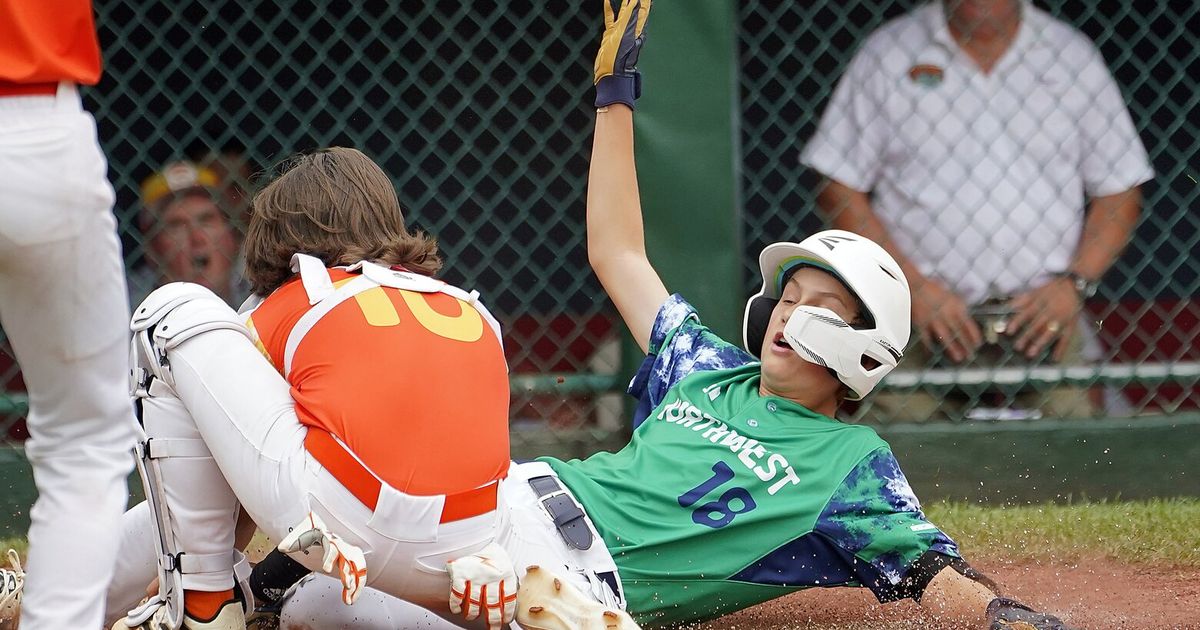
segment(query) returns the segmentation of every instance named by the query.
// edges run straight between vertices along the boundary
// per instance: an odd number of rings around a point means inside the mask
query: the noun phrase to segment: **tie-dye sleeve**
[[[651,332],[649,352],[626,391],[639,400],[633,421],[635,429],[663,399],[670,388],[687,375],[700,371],[734,368],[753,362],[754,358],[739,347],[723,340],[701,323],[695,310],[681,295],[675,294],[667,299],[660,308]]]
[[[911,566],[926,552],[932,551],[956,558],[960,556],[956,543],[936,526],[927,520],[914,493],[889,448],[882,446],[864,457],[845,479],[827,504],[817,521],[816,530],[852,556],[852,569],[860,584],[871,589],[881,602],[905,597],[902,581]]]

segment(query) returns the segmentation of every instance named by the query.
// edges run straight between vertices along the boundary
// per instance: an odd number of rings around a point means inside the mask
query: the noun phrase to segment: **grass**
[[[1126,502],[1100,502],[999,507],[960,503],[935,503],[925,506],[927,516],[957,541],[967,556],[991,556],[1009,559],[1033,559],[1050,555],[1061,558],[1084,556],[1101,556],[1127,563],[1200,567],[1200,539],[1197,535],[1196,523],[1200,523],[1200,498],[1181,498]]]
[[[1129,502],[1090,502],[1001,507],[955,502],[933,503],[925,506],[927,516],[955,539],[968,557],[989,556],[1018,560],[1044,558],[1048,555],[1063,558],[1098,555],[1127,563],[1200,567],[1200,540],[1196,527],[1200,520],[1200,498],[1180,498]],[[28,543],[22,538],[0,539],[0,553],[12,547],[24,556]],[[266,554],[271,545],[259,535],[252,544],[254,560]]]
[[[14,537],[10,538],[0,538],[0,567],[7,567],[8,562],[6,553],[8,549],[14,549],[24,558],[28,547],[27,542],[23,537]]]

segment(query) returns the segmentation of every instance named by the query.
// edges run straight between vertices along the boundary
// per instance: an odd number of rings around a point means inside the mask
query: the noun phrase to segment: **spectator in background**
[[[247,156],[245,148],[238,143],[232,142],[220,149],[206,149],[199,147],[188,153],[194,163],[215,173],[220,182],[220,187],[233,207],[241,212],[233,218],[240,231],[244,232],[243,228],[249,224],[250,192],[253,186],[257,169]]]
[[[910,365],[974,365],[1043,360],[1078,364],[1089,331],[1079,329],[1081,305],[1124,248],[1140,213],[1140,185],[1154,176],[1120,92],[1097,49],[1086,36],[1023,0],[942,0],[929,3],[883,26],[866,40],[838,84],[817,131],[802,153],[802,162],[828,178],[817,202],[834,227],[857,232],[882,244],[898,259],[913,288],[913,323],[925,347],[910,348]],[[957,419],[977,404],[973,417],[994,417],[1015,405],[1011,391],[997,410],[963,395],[957,404],[925,394],[880,394],[865,414],[891,420],[919,420],[944,415]],[[1081,416],[1093,413],[1088,398],[1080,388],[1059,387],[1049,392],[1027,391],[1015,396],[1018,413]]]
[[[245,197],[240,188],[219,175],[215,169],[184,161],[169,164],[145,180],[141,185],[142,206],[139,216],[139,227],[146,238],[147,266],[131,282],[134,303],[138,302],[156,287],[169,282],[182,281],[198,283],[210,289],[235,308],[249,295],[249,288],[243,277],[243,265],[239,250],[241,235],[240,225]]]

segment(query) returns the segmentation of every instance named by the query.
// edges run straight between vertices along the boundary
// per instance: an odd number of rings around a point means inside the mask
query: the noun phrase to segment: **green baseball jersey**
[[[903,579],[908,567],[928,550],[958,556],[954,542],[927,521],[886,443],[869,427],[841,423],[788,400],[759,394],[760,367],[750,356],[702,327],[689,304],[674,295],[661,309],[651,338],[651,353],[629,389],[640,401],[639,423],[629,444],[617,453],[600,453],[581,461],[547,460],[585,507],[618,566],[629,609],[643,625],[655,626],[705,620],[801,589],[816,586],[863,585],[884,601],[904,596]]]

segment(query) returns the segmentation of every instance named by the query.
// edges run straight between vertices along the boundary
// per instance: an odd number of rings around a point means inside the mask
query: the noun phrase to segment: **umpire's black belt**
[[[527,481],[538,497],[539,503],[551,518],[559,533],[568,546],[580,550],[588,550],[593,542],[593,534],[586,521],[584,512],[574,499],[560,484],[554,476],[547,475],[531,478]]]

